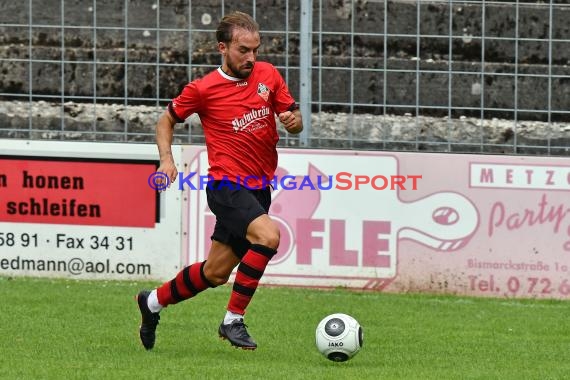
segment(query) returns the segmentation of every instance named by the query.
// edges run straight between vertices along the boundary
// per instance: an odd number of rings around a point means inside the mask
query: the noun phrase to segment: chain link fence
[[[221,16],[236,9],[252,14],[261,25],[262,43],[259,58],[277,65],[303,110],[306,128],[301,136],[292,137],[281,131],[280,146],[345,149],[365,149],[567,155],[570,135],[570,7],[567,1],[538,1],[310,0],[236,1],[190,0],[26,0],[17,2],[2,0],[0,6],[0,138],[154,142],[155,120],[187,82],[216,68],[221,62],[213,33]],[[198,118],[193,116],[175,130],[176,143],[203,143],[203,135]]]

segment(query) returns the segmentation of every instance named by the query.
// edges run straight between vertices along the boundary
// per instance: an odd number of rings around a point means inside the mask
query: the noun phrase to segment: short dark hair
[[[244,29],[251,32],[259,32],[259,26],[257,22],[249,15],[242,12],[236,11],[231,13],[224,16],[220,22],[217,28],[216,33],[216,37],[218,42],[230,43],[233,38],[233,33],[234,29],[239,28]]]

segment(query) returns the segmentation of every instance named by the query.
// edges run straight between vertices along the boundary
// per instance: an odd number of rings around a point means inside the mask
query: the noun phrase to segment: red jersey
[[[185,86],[180,95],[168,105],[169,112],[180,123],[195,112],[199,115],[204,131],[208,155],[209,167],[208,174],[217,180],[228,179],[242,184],[247,176],[247,186],[261,186],[264,178],[272,179],[277,165],[277,152],[276,148],[279,138],[276,127],[275,114],[296,109],[296,105],[281,75],[273,65],[265,62],[256,62],[249,78],[241,79],[228,76],[219,68],[200,79],[195,80]]]

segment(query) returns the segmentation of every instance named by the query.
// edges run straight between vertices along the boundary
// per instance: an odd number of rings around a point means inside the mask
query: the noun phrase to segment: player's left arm
[[[288,132],[292,134],[296,134],[300,133],[303,129],[302,114],[298,108],[291,111],[287,111],[283,112],[278,115],[280,121]]]
[[[273,66],[273,76],[275,83],[275,96],[273,100],[274,109],[279,110],[285,109],[285,111],[278,114],[278,118],[288,132],[292,134],[299,134],[303,129],[302,115],[297,104],[291,95],[286,84],[278,70]]]

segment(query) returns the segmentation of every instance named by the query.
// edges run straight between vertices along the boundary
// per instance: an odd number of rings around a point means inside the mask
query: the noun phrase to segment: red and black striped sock
[[[203,271],[203,268],[206,261],[195,263],[185,268],[177,274],[175,278],[165,283],[157,289],[157,295],[159,303],[164,307],[174,304],[193,297],[202,291],[210,287],[214,287],[206,278]]]
[[[250,248],[243,257],[241,262],[238,267],[233,288],[228,305],[227,310],[231,312],[243,315],[255,292],[267,265],[271,258],[275,255],[277,251],[271,248],[262,245],[252,244]]]

